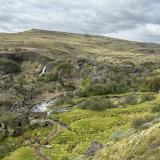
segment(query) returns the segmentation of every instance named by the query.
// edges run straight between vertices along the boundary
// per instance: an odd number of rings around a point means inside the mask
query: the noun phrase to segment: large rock
[[[90,157],[94,156],[97,152],[103,148],[103,145],[101,143],[94,141],[93,141],[88,149],[86,153],[86,155]]]
[[[39,126],[44,127],[52,126],[56,123],[55,122],[51,120],[47,120],[35,119],[34,121],[33,119],[30,123],[30,124],[31,127],[35,127]]]

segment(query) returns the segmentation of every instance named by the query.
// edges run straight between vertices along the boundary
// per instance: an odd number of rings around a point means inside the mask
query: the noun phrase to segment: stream
[[[84,103],[84,101],[81,101],[76,104],[72,105],[74,106],[68,107],[64,107],[56,109],[51,108],[51,106],[52,106],[56,105],[59,100],[60,100],[61,96],[60,97],[56,97],[50,100],[43,102],[39,104],[37,104],[31,108],[33,109],[29,110],[34,113],[38,113],[36,114],[45,112],[48,114],[46,115],[61,113],[68,112],[70,111],[74,108],[78,108],[80,105]],[[69,129],[69,127],[67,125],[60,122],[56,120],[54,121],[62,127],[62,128]]]

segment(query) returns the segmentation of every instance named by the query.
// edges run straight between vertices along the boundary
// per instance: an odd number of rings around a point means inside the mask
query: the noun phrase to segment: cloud
[[[15,32],[22,31],[27,29],[36,28],[50,30],[54,30],[72,32],[84,33],[91,34],[106,35],[133,40],[145,41],[156,42],[160,42],[159,34],[160,22],[160,4],[159,0],[118,0],[120,1],[112,0],[68,0],[70,1],[62,0],[0,0],[0,32]]]

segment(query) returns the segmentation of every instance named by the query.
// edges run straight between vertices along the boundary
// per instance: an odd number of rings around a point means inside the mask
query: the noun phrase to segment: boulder
[[[86,155],[90,157],[94,156],[97,152],[103,148],[103,145],[101,143],[94,141],[93,141],[88,149],[86,153]]]
[[[43,120],[39,119],[35,119],[30,121],[30,125],[31,127],[35,127],[39,126],[44,127],[53,126],[55,124],[54,121],[50,120]]]

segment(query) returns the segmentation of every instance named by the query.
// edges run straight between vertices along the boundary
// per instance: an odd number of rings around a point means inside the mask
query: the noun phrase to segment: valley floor
[[[72,103],[75,104],[82,101],[91,101],[94,99],[98,99],[102,100],[109,99],[119,106],[101,111],[81,109],[80,106],[74,108],[73,106],[67,112],[61,113],[53,113],[48,116],[47,119],[56,120],[67,127],[63,127],[58,123],[49,127],[39,127],[28,129],[22,136],[16,137],[9,137],[1,141],[0,151],[7,154],[2,160],[73,160],[83,160],[91,158],[101,160],[131,160],[129,159],[139,160],[144,159],[145,156],[152,153],[152,156],[145,159],[150,160],[158,160],[160,148],[159,130],[160,120],[160,110],[156,109],[155,105],[160,103],[160,94],[154,94],[154,98],[142,101],[142,96],[150,93],[133,93],[136,95],[137,99],[136,103],[132,104],[124,104],[122,103],[127,96],[131,96],[129,92],[125,94],[104,96],[100,96],[85,98],[72,98]],[[103,149],[98,151],[93,157],[87,156],[87,150],[93,141],[103,144]],[[59,105],[59,109],[66,106],[71,107],[66,103]]]

